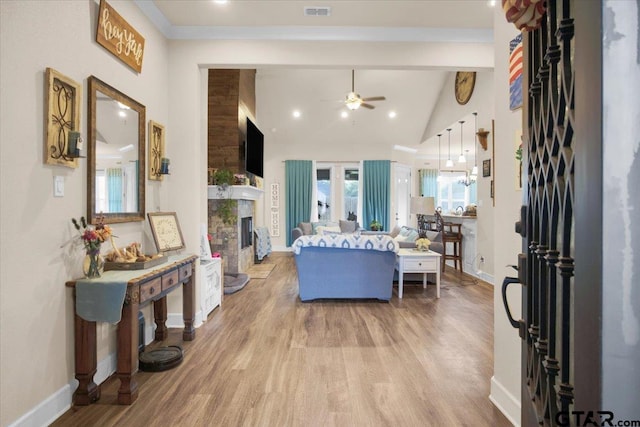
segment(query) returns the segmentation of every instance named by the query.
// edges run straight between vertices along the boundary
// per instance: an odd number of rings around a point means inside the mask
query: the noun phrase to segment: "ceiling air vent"
[[[329,7],[304,7],[304,15],[307,16],[330,16],[331,14],[331,8]]]

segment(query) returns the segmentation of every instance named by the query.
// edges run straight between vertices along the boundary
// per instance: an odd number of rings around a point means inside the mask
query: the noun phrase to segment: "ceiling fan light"
[[[353,110],[357,110],[360,106],[361,103],[356,100],[357,101],[347,101],[346,105],[348,109]]]
[[[448,167],[453,167],[453,161],[450,159],[449,158],[446,162],[445,166]]]
[[[347,95],[346,100],[346,106],[351,110],[357,110],[363,102],[359,95],[353,92],[351,92]]]

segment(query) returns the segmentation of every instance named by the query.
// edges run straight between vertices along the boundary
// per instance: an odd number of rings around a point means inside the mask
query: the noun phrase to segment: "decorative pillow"
[[[319,234],[317,230],[318,227],[324,226],[339,227],[339,225],[337,222],[325,221],[317,221],[319,222],[315,222],[311,223],[312,231],[311,235],[312,234]]]
[[[389,234],[389,236],[393,238],[399,235],[401,229],[400,227],[396,225],[393,229]]]
[[[317,234],[323,235],[327,235],[331,233],[336,234],[340,234],[341,232],[340,227],[338,226],[319,226],[315,229],[317,230]]]
[[[416,230],[410,229],[408,234],[405,239],[406,242],[414,242],[418,239],[419,235],[418,231]]]
[[[404,236],[400,234],[392,238],[397,242],[405,242],[407,240],[407,236]]]
[[[399,236],[400,235],[407,237],[410,235],[412,230],[409,228],[405,226],[402,226],[399,232]]]
[[[323,222],[313,222],[311,223],[312,229],[312,234],[314,235],[319,234],[318,229],[318,227],[323,227],[326,225],[326,221],[321,221]]]
[[[426,231],[426,237],[432,242],[440,241],[439,236],[440,238],[440,233],[435,231]]]
[[[342,233],[351,233],[355,232],[358,227],[358,223],[356,221],[340,220],[339,223],[339,227]]]
[[[312,233],[312,224],[309,222],[300,222],[298,225],[298,226],[302,231],[304,235],[311,235]]]

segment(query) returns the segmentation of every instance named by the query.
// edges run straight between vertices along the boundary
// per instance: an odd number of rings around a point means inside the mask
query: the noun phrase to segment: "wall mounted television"
[[[253,122],[247,117],[247,128],[245,144],[245,172],[261,177],[264,177],[264,173],[263,169],[264,163],[264,138],[263,134]]]

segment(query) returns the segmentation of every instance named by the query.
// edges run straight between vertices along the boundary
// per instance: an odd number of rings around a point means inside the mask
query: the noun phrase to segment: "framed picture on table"
[[[174,250],[183,249],[185,246],[179,223],[175,212],[158,212],[152,213],[148,213],[148,217],[156,247],[159,252],[165,252]]]

